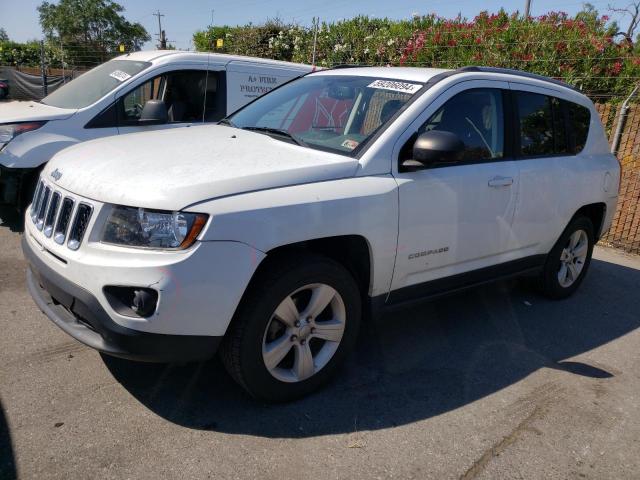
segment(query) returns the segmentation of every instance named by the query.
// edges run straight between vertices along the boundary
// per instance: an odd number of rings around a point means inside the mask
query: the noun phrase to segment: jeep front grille
[[[66,242],[69,249],[76,250],[80,247],[93,213],[93,208],[90,204],[83,201],[77,201],[71,196],[65,196],[54,188],[41,181],[36,186],[30,212],[31,218],[37,229],[43,231],[44,236],[48,238],[52,237],[55,242],[62,245]]]
[[[51,193],[51,190],[47,185],[44,189],[37,214],[36,219],[36,227],[38,230],[42,230],[47,206],[48,206],[50,193]]]
[[[35,190],[33,200],[31,206],[31,217],[34,222],[36,218],[39,207],[39,203],[43,189],[43,183],[44,182],[40,181],[37,186]]]
[[[58,192],[54,192],[51,199],[50,205],[46,214],[44,224],[44,235],[47,237],[51,237],[53,230],[53,223],[57,214],[60,203],[61,194]]]
[[[92,211],[92,207],[81,202],[78,206],[76,214],[69,235],[69,239],[66,246],[73,250],[77,250],[81,243],[91,217]]]
[[[67,232],[73,210],[74,205],[74,201],[68,197],[63,200],[62,205],[56,226],[54,230],[54,238],[55,242],[59,244],[63,244],[66,237]]]

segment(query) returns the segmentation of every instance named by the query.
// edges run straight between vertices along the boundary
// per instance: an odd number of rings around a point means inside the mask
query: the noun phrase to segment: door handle
[[[488,186],[491,187],[496,188],[510,186],[513,184],[514,180],[512,177],[495,176],[488,181]]]

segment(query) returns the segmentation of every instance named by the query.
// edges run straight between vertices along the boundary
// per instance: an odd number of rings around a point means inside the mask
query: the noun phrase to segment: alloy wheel
[[[561,252],[560,259],[560,264],[558,272],[558,280],[560,285],[565,288],[570,287],[578,278],[584,267],[589,249],[589,241],[587,233],[584,230],[578,229],[570,236],[566,245]]]
[[[346,310],[343,299],[333,287],[320,283],[304,285],[284,298],[272,314],[264,333],[262,345],[262,358],[267,369],[272,376],[281,381],[290,383],[299,382],[309,378],[327,365],[338,349],[345,330]]]

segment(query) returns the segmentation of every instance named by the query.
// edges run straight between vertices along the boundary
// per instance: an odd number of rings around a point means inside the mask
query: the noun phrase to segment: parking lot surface
[[[365,325],[357,349],[337,379],[324,390],[301,401],[283,405],[264,405],[251,400],[230,380],[217,360],[201,364],[177,365],[140,364],[104,357],[71,339],[41,314],[25,289],[25,264],[19,247],[20,235],[0,224],[0,479],[21,478],[170,478],[277,479],[290,478],[337,479],[414,478],[418,479],[577,478],[639,478],[640,466],[640,258],[597,247],[590,272],[578,293],[567,301],[553,302],[541,298],[524,280],[498,283],[397,312]]]

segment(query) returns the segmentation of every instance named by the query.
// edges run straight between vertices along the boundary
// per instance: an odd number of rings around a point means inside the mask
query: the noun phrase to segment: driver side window
[[[403,153],[410,155],[412,145],[418,135],[428,131],[445,131],[453,133],[463,142],[464,148],[459,161],[466,162],[480,161],[504,158],[504,121],[502,92],[500,89],[478,88],[464,91],[451,98],[430,117],[420,128],[409,144],[410,148]]]
[[[205,89],[207,89],[207,72],[202,70],[181,70],[166,73],[150,80],[135,88],[121,98],[118,103],[118,109],[119,125],[136,125],[140,121],[145,105],[151,100],[162,100],[167,108],[168,123],[202,122],[205,108]]]
[[[121,110],[123,123],[128,124],[137,122],[140,118],[145,105],[150,100],[162,99],[164,91],[165,81],[165,76],[159,76],[137,87],[123,97],[122,101],[123,109]]]

